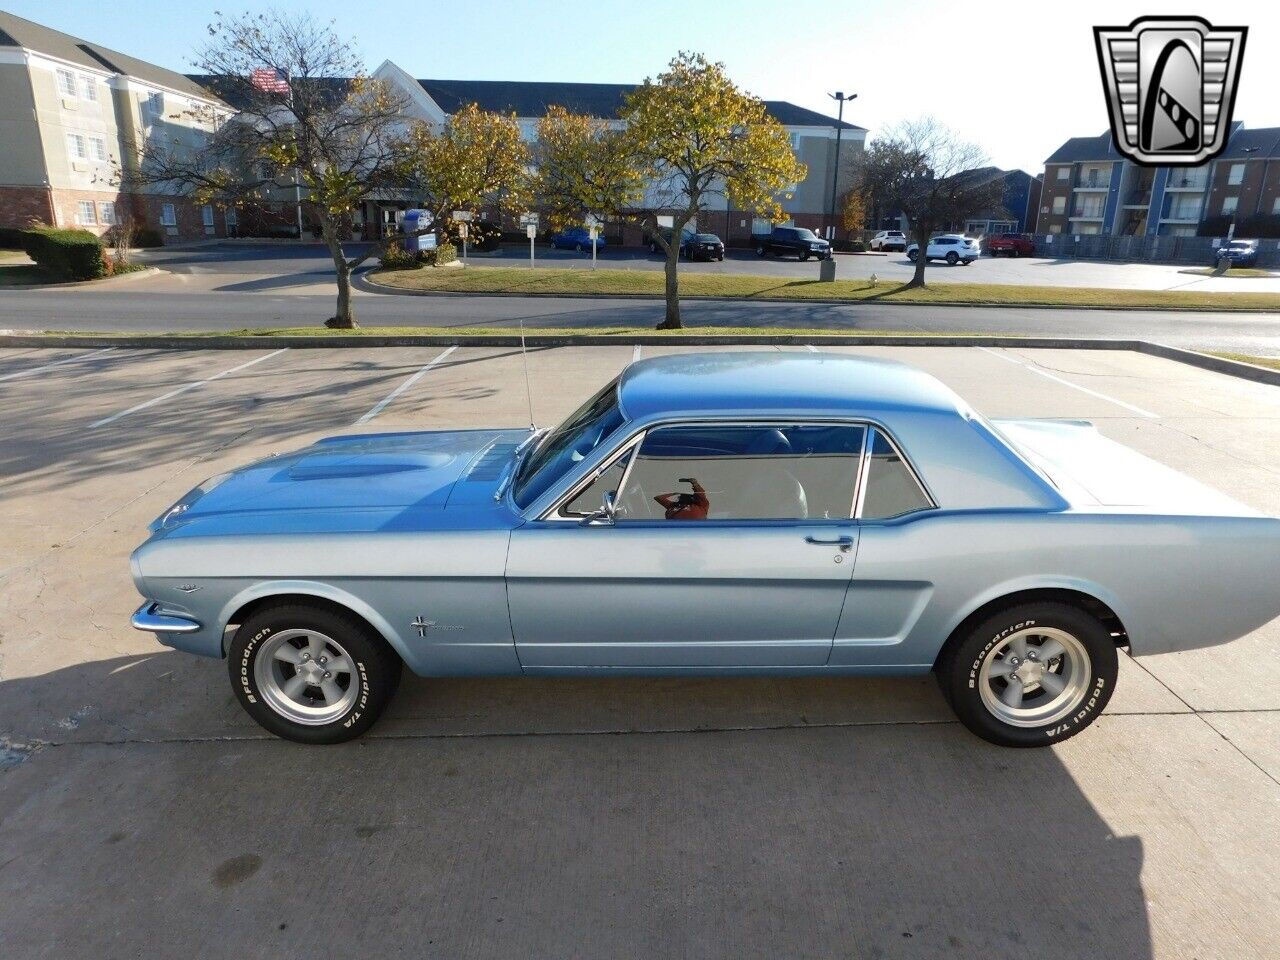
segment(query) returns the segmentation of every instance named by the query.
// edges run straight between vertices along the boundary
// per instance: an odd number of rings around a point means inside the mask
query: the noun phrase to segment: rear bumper
[[[160,604],[147,599],[131,617],[131,625],[137,630],[159,634],[186,634],[198,632],[202,629],[202,624],[195,620],[185,616],[157,612]]]

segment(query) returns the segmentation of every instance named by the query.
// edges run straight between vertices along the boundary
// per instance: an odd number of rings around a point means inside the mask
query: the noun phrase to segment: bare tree
[[[895,208],[907,217],[918,251],[913,278],[905,287],[925,287],[926,251],[929,238],[938,229],[978,213],[1001,208],[1003,202],[1000,182],[966,175],[984,164],[986,159],[983,151],[931,117],[895,125],[876,139],[861,158],[861,189],[872,198],[876,209]]]
[[[402,100],[384,84],[368,77],[350,43],[309,16],[275,12],[222,19],[209,27],[210,39],[194,58],[197,69],[207,75],[206,85],[232,109],[196,108],[183,129],[204,127],[208,139],[198,147],[179,138],[154,138],[144,147],[138,163],[122,171],[124,183],[167,186],[192,196],[198,202],[232,207],[275,200],[299,203],[318,228],[333,260],[338,286],[336,309],[326,326],[354,328],[349,277],[354,268],[401,238],[388,236],[359,255],[347,256],[341,243],[350,218],[364,200],[395,193],[405,182],[408,153]]]

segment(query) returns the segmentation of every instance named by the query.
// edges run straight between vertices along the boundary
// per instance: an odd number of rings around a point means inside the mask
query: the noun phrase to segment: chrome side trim
[[[132,616],[131,621],[133,628],[144,632],[161,633],[195,633],[203,628],[198,621],[179,615],[155,613],[160,604],[149,600],[142,604]]]

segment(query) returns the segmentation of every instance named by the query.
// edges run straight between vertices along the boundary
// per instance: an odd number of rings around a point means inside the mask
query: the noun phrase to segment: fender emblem
[[[177,590],[184,593],[190,593],[195,592],[201,589],[200,585],[192,584],[184,584],[176,587]]]
[[[435,621],[428,620],[420,614],[410,624],[417,629],[419,636],[425,638],[429,628],[435,625]]]

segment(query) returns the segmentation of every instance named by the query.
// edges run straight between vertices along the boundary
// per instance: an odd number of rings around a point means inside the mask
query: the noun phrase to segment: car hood
[[[342,514],[349,517],[371,513],[395,513],[492,504],[494,491],[519,442],[528,435],[527,429],[372,434],[329,437],[297,452],[268,458],[209,480],[192,490],[151,525],[152,532],[230,516],[255,515],[265,528],[278,526],[280,515]],[[277,515],[275,520],[264,520],[261,515]]]

